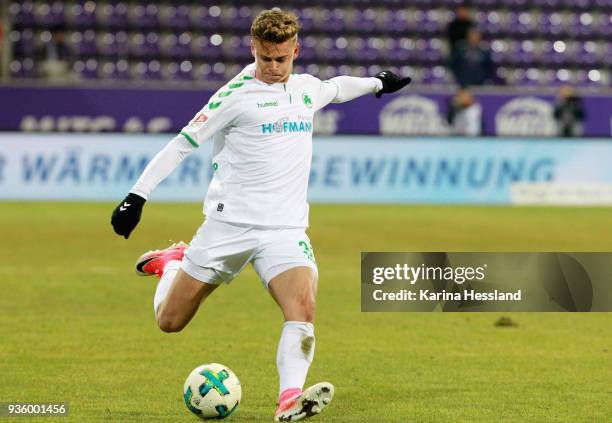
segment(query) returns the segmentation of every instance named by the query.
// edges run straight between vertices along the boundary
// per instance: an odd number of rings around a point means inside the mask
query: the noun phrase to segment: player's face
[[[293,65],[293,60],[298,56],[299,50],[299,44],[295,38],[281,43],[267,43],[256,40],[252,40],[251,45],[251,50],[256,62],[256,79],[257,79],[269,84],[286,82],[291,74]]]

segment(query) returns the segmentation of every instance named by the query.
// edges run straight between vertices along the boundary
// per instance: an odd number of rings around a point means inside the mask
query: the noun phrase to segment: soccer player
[[[311,163],[313,120],[314,113],[331,102],[341,103],[369,93],[379,95],[396,91],[411,82],[388,71],[366,78],[342,76],[323,81],[306,74],[292,74],[292,65],[299,52],[297,37],[299,25],[295,14],[274,9],[261,12],[254,20],[251,30],[254,62],[213,95],[200,112],[153,158],[127,196],[113,211],[112,224],[116,233],[127,238],[139,222],[143,206],[153,190],[186,156],[212,137],[214,174],[203,205],[206,218],[189,245],[180,243],[166,249],[147,252],[136,261],[136,272],[141,275],[156,275],[160,278],[154,298],[154,309],[158,326],[165,332],[179,332],[192,318],[201,303],[223,282],[228,283],[250,262],[267,290],[279,306],[285,319],[277,352],[277,366],[280,381],[278,407],[274,417],[276,421],[296,421],[319,413],[333,398],[333,386],[325,381],[302,391],[315,348],[314,321],[318,273],[312,246],[305,231],[308,225],[307,187]]]

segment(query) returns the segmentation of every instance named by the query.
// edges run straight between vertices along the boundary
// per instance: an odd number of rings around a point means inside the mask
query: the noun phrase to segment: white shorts
[[[228,283],[240,273],[248,263],[252,263],[266,289],[271,279],[283,272],[292,268],[302,266],[310,267],[314,272],[318,273],[313,250],[304,229],[282,228],[265,228],[222,222],[211,219],[207,219],[198,230],[185,252],[181,267],[187,274],[200,281],[212,284]]]

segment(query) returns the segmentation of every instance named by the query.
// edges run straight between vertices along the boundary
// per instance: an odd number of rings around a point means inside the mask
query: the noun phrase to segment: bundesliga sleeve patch
[[[192,121],[192,123],[204,123],[208,120],[208,116],[202,113],[198,113]]]

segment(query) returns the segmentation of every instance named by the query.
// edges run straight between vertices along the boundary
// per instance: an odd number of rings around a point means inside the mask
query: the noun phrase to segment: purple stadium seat
[[[35,54],[37,48],[34,31],[30,28],[26,28],[21,31],[13,30],[9,35],[9,39],[13,44],[14,54],[20,57],[27,56],[31,56]]]
[[[425,64],[429,62],[428,53],[429,43],[428,45],[428,40],[423,38],[419,38],[414,40],[412,58],[412,62]]]
[[[192,8],[191,19],[191,24],[199,30],[205,33],[212,33],[218,31],[222,27],[221,16],[221,7],[214,5],[216,6],[201,6]]]
[[[243,34],[248,34],[254,17],[252,8],[245,6],[238,8],[234,7],[224,8],[222,15],[222,20],[226,28],[232,28],[233,31]]]
[[[312,36],[306,36],[300,40],[301,48],[300,46],[300,51],[299,55],[300,61],[307,61],[309,62],[315,60],[317,56],[317,47],[318,41],[316,37]]]
[[[559,41],[551,42],[547,41],[543,43],[542,48],[542,54],[540,55],[540,59],[542,63],[549,66],[556,67],[561,66],[568,62],[571,56],[571,45],[563,41],[557,40]]]
[[[171,62],[164,66],[163,77],[165,80],[176,81],[188,81],[193,79],[193,65],[191,61],[186,60],[181,62]]]
[[[301,27],[301,33],[306,34],[310,32],[315,28],[316,24],[315,25],[316,14],[315,9],[310,7],[297,10],[297,14],[300,21]]]
[[[600,36],[608,37],[612,35],[612,13],[602,13],[599,17],[598,28],[598,32]]]
[[[321,13],[320,18],[317,23],[317,29],[326,33],[331,34],[337,34],[346,32],[349,24],[348,20],[349,18],[347,12],[343,9],[337,8],[332,10],[326,9],[322,10]]]
[[[409,64],[413,62],[417,61],[417,57],[419,56],[420,52],[416,51],[416,44],[414,39],[406,37],[402,37],[398,39],[393,48],[391,60],[392,64],[402,65]]]
[[[107,57],[112,57],[127,56],[129,52],[128,37],[126,31],[118,31],[117,33],[109,32],[102,32],[97,34],[96,39],[97,51],[99,55]]]
[[[77,56],[82,57],[87,57],[95,55],[97,52],[96,38],[96,34],[94,30],[89,29],[82,32],[80,31],[76,31],[71,34],[67,37],[68,43],[72,51],[74,51]]]
[[[588,41],[586,42],[577,42],[575,48],[574,57],[575,63],[580,65],[587,66],[592,66],[599,62],[598,48],[594,41]]]
[[[499,64],[503,62],[507,51],[508,51],[508,43],[505,41],[500,39],[496,39],[491,41],[490,45],[492,62]]]
[[[337,70],[337,66],[327,65],[323,65],[325,66],[321,66],[318,77],[323,80],[325,80],[338,76]]]
[[[612,66],[612,43],[607,42],[606,45],[603,55],[603,64],[607,67],[608,67]]]
[[[193,74],[194,80],[201,81],[206,81],[221,80],[227,80],[223,74],[223,78],[219,78],[219,74],[213,74],[213,65],[209,63],[205,62],[203,63],[198,63],[194,68]]]
[[[527,66],[534,63],[536,58],[535,43],[531,40],[524,40],[519,43],[518,58],[518,63],[522,65]]]
[[[226,65],[221,62],[217,62],[213,64],[212,69],[210,76],[212,80],[224,81],[225,82],[226,80],[225,75]]]
[[[589,37],[593,35],[597,32],[597,28],[598,22],[595,18],[593,14],[588,12],[584,12],[579,14],[573,15],[572,21],[570,25],[569,31],[570,35],[574,36]]]
[[[159,26],[159,7],[153,3],[144,3],[131,6],[129,9],[128,15],[130,24],[134,27],[142,29],[152,29]]]
[[[612,1],[610,0],[594,0],[593,2],[595,7],[600,8],[605,8],[612,9]]]
[[[90,28],[96,25],[96,3],[92,1],[88,1],[81,3],[73,3],[66,12],[66,19],[68,23],[76,27],[83,28]]]
[[[85,79],[98,79],[98,63],[97,59],[89,58],[84,61],[80,60],[75,61],[73,65],[73,70],[80,78]]]
[[[370,34],[375,32],[378,28],[378,24],[376,20],[377,16],[377,11],[368,7],[367,9],[363,10],[357,10],[353,18],[352,28],[358,31],[359,34]]]
[[[38,76],[37,68],[34,62],[31,58],[27,58],[22,60],[13,60],[9,65],[9,70],[11,77],[16,78],[34,78]]]
[[[223,37],[219,34],[213,34],[211,35],[206,35],[196,36],[191,44],[191,53],[196,58],[201,58],[205,60],[217,60],[221,59],[223,53],[222,46],[224,43]]]
[[[190,6],[183,4],[178,5],[168,5],[160,6],[160,23],[164,26],[176,30],[185,30],[189,28],[190,24]]]
[[[23,66],[21,61],[17,60],[13,60],[9,65],[9,69],[10,75],[13,78],[24,78]]]
[[[162,64],[157,60],[152,60],[145,63],[146,65],[146,69],[144,75],[144,79],[157,80],[163,78],[162,69],[163,71]]]
[[[554,72],[554,76],[551,82],[552,85],[561,85],[569,83],[571,80],[572,75],[568,69],[562,68],[563,69],[559,69]]]
[[[422,22],[422,30],[430,34],[441,34],[445,31],[447,23],[444,14],[440,11],[435,9],[433,10],[428,10],[425,14],[424,18]]]
[[[570,9],[579,10],[584,10],[590,8],[591,4],[591,0],[563,0],[562,5]]]
[[[349,55],[349,48],[353,48],[350,44],[353,40],[342,37],[337,38],[327,37],[323,37],[319,39],[319,44],[317,49],[318,59],[319,61],[323,62],[327,61],[335,63],[340,62],[347,62]]]
[[[472,4],[476,9],[490,9],[494,7],[496,3],[496,0],[476,0],[472,2]],[[451,0],[444,3],[450,3],[446,6],[448,7],[455,8],[458,2],[454,0]]]
[[[193,40],[192,34],[189,32],[185,32],[178,34],[170,34],[163,36],[160,44],[163,55],[174,59],[188,59],[191,55],[191,44]]]
[[[110,61],[111,62],[104,62],[100,64],[98,73],[98,77],[101,79],[109,80],[110,79],[117,79],[115,75],[116,71],[116,65],[114,62]]]
[[[64,3],[57,1],[50,4],[46,3],[38,3],[34,6],[33,13],[35,23],[39,26],[46,27],[51,27],[64,24]]]
[[[223,56],[227,61],[234,60],[245,60],[251,57],[250,44],[250,36],[239,37],[241,36],[231,36],[229,37],[225,37],[222,45],[223,51]]]
[[[9,19],[16,25],[31,26],[35,24],[34,3],[26,0],[20,3],[16,2],[11,3],[9,7]],[[20,67],[20,73],[24,70],[21,62],[19,62],[19,65],[14,65]]]
[[[543,71],[537,68],[529,68],[525,70],[525,74],[524,83],[531,86],[535,86],[540,85],[543,78]]]
[[[115,75],[116,79],[122,79],[120,80],[129,79],[130,75],[129,74],[129,63],[124,59],[120,59],[122,60],[118,60],[115,64]]]
[[[226,66],[225,73],[225,81],[229,81],[239,73],[240,73],[245,66],[246,65],[244,65],[240,63],[232,63],[234,64],[229,64]]]
[[[384,28],[391,34],[401,34],[407,32],[409,25],[409,12],[406,10],[396,10],[394,11],[385,11],[381,19],[383,28]]]
[[[442,66],[435,66],[432,68],[425,68],[422,73],[422,82],[426,84],[438,85],[443,84],[447,84],[451,82],[450,77],[446,68]]]
[[[115,38],[115,34],[111,32],[106,32],[104,33],[99,33],[96,39],[97,50],[99,55],[107,57],[114,57],[119,55],[119,50],[118,45]],[[104,74],[109,74],[108,70],[112,67],[114,70],[114,63],[110,62],[102,64],[101,68]]]
[[[356,63],[379,63],[381,60],[384,53],[384,41],[378,37],[373,37],[365,38],[357,37],[351,40],[349,50],[349,58]]]
[[[130,38],[129,46],[130,48],[130,54],[136,57],[144,58],[145,57],[155,57],[159,55],[160,51],[159,44],[159,38],[158,34],[151,32],[146,34],[139,32],[133,34]]]
[[[116,3],[108,3],[100,5],[96,8],[96,17],[98,24],[112,28],[126,28],[129,26],[128,7],[125,2],[118,2]]]
[[[475,15],[478,20],[478,27],[483,33],[488,34],[495,36],[501,32],[502,28],[502,14],[497,11],[491,11],[487,12],[479,12]]]

